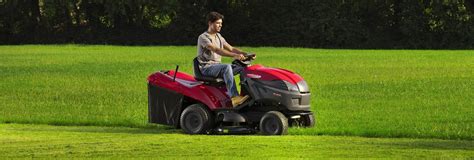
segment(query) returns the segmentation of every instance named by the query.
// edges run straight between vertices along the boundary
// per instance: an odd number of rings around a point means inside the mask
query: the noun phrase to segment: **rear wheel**
[[[208,110],[207,108],[200,104],[194,104],[187,107],[184,110],[181,115],[180,120],[180,125],[184,132],[190,134],[201,134],[205,133],[212,127],[214,122],[213,121],[212,115]]]
[[[288,120],[281,112],[275,111],[269,111],[261,118],[259,128],[261,133],[267,135],[282,135],[287,134],[288,130]]]

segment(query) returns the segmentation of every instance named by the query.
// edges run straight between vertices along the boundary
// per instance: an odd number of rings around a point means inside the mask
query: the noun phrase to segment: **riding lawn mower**
[[[179,66],[174,70],[159,71],[148,76],[148,107],[149,111],[148,115],[150,123],[169,125],[182,129],[185,133],[192,134],[217,134],[221,133],[238,134],[250,134],[259,132],[266,135],[280,135],[287,134],[289,127],[313,127],[315,124],[314,114],[310,111],[310,100],[311,94],[308,86],[305,80],[297,74],[285,69],[267,67],[260,65],[251,65],[254,54],[246,54],[244,60],[234,60],[231,65],[238,65],[244,68],[240,75],[241,96],[247,95],[250,97],[244,102],[237,106],[233,106],[230,98],[226,93],[226,88],[222,77],[210,77],[202,75],[197,58],[193,59],[194,76],[179,71]]]

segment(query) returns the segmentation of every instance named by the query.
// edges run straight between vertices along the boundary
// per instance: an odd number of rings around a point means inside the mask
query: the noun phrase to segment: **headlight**
[[[284,81],[286,85],[287,86],[289,91],[299,92],[298,86],[286,81]]]
[[[301,80],[301,81],[297,83],[297,85],[299,89],[300,92],[309,92],[309,88],[307,83],[303,80]]]

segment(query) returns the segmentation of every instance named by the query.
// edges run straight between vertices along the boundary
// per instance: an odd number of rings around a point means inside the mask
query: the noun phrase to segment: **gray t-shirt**
[[[219,47],[219,48],[223,49],[225,44],[227,44],[226,40],[218,33],[217,33],[215,38],[215,42],[212,42],[212,40],[208,32],[204,32],[198,37],[197,48],[197,58],[203,68],[211,64],[217,64],[221,63],[221,55],[218,54],[206,48],[209,44],[214,44],[214,45]]]

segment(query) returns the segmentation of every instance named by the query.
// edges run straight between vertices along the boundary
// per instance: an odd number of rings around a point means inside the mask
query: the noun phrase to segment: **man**
[[[197,58],[200,64],[200,69],[203,75],[207,76],[216,77],[222,77],[226,85],[227,91],[228,96],[231,97],[232,103],[234,107],[242,103],[250,97],[247,95],[243,96],[239,96],[234,78],[234,75],[240,73],[242,70],[242,68],[233,67],[229,64],[221,64],[221,56],[233,57],[235,59],[241,60],[245,59],[242,51],[237,48],[233,47],[229,44],[226,41],[219,33],[221,30],[224,16],[217,12],[210,12],[207,16],[208,29],[198,37],[197,48]]]

